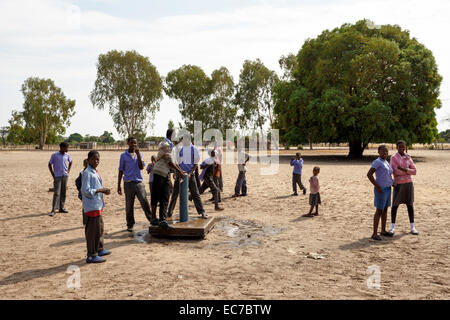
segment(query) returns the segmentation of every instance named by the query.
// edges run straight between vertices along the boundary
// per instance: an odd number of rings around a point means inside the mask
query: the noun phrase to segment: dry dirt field
[[[115,192],[107,198],[103,217],[105,224],[105,247],[113,252],[104,264],[85,265],[86,248],[82,224],[81,207],[74,182],[80,171],[87,152],[70,151],[74,164],[70,175],[66,206],[68,214],[47,215],[51,207],[52,193],[47,191],[53,186],[47,166],[51,153],[35,151],[0,152],[0,173],[2,188],[0,203],[0,299],[291,299],[450,299],[450,267],[449,250],[450,228],[450,151],[410,150],[419,174],[414,177],[416,222],[420,236],[409,235],[409,223],[405,205],[400,207],[397,220],[396,236],[379,242],[370,240],[373,215],[373,189],[366,176],[370,163],[375,157],[375,150],[366,150],[364,159],[359,161],[345,161],[345,151],[304,150],[303,182],[306,186],[313,167],[319,164],[322,202],[319,217],[301,218],[308,210],[308,194],[292,197],[290,157],[295,151],[291,149],[290,154],[282,154],[278,175],[260,176],[261,164],[250,164],[247,176],[249,196],[232,200],[238,165],[224,165],[224,212],[214,213],[209,193],[202,195],[208,213],[218,218],[215,228],[202,240],[171,240],[152,238],[147,233],[148,223],[137,201],[135,215],[137,223],[133,235],[125,231],[124,197]],[[103,151],[99,168],[105,186],[116,190],[119,153]],[[67,288],[68,266],[79,266],[81,289]],[[381,289],[368,289],[367,281],[371,275],[367,271],[373,264],[379,267]],[[308,259],[308,253],[321,254],[323,259]],[[144,159],[148,161],[153,152],[144,152]],[[190,202],[190,214],[196,215],[194,207]]]

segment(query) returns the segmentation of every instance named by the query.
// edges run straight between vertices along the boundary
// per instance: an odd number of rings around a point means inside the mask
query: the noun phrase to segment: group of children
[[[137,197],[145,214],[151,225],[156,225],[166,229],[174,228],[166,221],[172,215],[179,192],[180,179],[189,179],[190,200],[194,201],[197,212],[204,218],[208,218],[199,195],[210,187],[216,211],[224,210],[218,205],[221,201],[220,194],[223,190],[221,163],[222,159],[217,156],[219,148],[210,151],[210,156],[198,166],[200,155],[199,151],[188,139],[184,139],[181,146],[176,148],[170,139],[174,130],[169,129],[164,140],[159,144],[157,155],[151,157],[151,162],[146,168],[149,178],[149,185],[151,196],[151,205],[149,204],[141,172],[145,167],[142,154],[137,147],[137,141],[133,136],[128,139],[128,149],[121,154],[119,165],[118,194],[122,195],[121,183],[123,179],[125,195],[127,230],[132,233],[134,224],[134,202]],[[387,163],[388,149],[383,144],[378,148],[379,158],[374,161],[367,175],[374,187],[374,202],[376,209],[374,218],[372,239],[381,240],[377,233],[380,218],[382,223],[380,235],[393,237],[395,230],[395,223],[398,206],[403,203],[407,205],[412,234],[419,234],[414,226],[414,189],[410,175],[416,175],[416,169],[411,158],[406,152],[406,143],[400,140],[397,144],[397,152]],[[97,169],[100,162],[100,153],[94,150],[88,153],[88,158],[84,160],[84,169],[76,180],[76,184],[82,204],[83,221],[87,246],[87,263],[99,263],[107,261],[102,257],[111,253],[103,248],[103,224],[102,215],[105,205],[103,196],[111,194],[111,189],[103,187],[102,179]],[[72,161],[68,153],[68,143],[61,143],[59,152],[53,154],[49,162],[49,169],[54,179],[54,194],[51,215],[52,217],[58,208],[60,212],[67,212],[64,207],[65,195],[65,188]],[[309,200],[310,210],[304,217],[319,216],[318,208],[321,203],[319,179],[320,167],[314,166],[312,175],[309,179],[310,189]],[[238,154],[238,166],[239,172],[233,197],[247,196],[247,190],[245,172],[250,156],[240,150]],[[303,160],[300,153],[296,153],[296,157],[291,159],[290,164],[293,168],[292,184],[293,196],[297,196],[297,185],[306,194],[307,190],[301,182]],[[393,204],[391,213],[392,223],[390,231],[386,231],[387,210],[391,203],[391,186],[394,186]],[[156,209],[159,204],[160,210],[159,218],[156,218]],[[174,174],[175,184],[170,180],[170,174]],[[202,169],[202,174],[198,174],[198,168]]]

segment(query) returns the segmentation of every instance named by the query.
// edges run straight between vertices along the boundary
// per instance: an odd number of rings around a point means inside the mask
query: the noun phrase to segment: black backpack
[[[81,201],[82,199],[81,189],[82,185],[82,173],[80,173],[78,177],[75,181],[75,184],[78,191],[78,197]]]

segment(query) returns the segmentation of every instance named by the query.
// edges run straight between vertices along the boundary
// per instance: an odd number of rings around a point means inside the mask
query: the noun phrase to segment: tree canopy
[[[8,138],[8,142],[15,144],[32,143],[38,143],[41,150],[46,142],[54,143],[57,139],[59,134],[64,134],[67,126],[70,126],[70,119],[74,114],[75,100],[71,100],[66,97],[60,88],[57,87],[51,79],[42,79],[30,77],[26,80],[22,86],[21,90],[24,96],[23,112],[12,111],[12,117],[9,121],[10,127]]]
[[[148,126],[153,125],[153,121],[156,111],[159,111],[160,102],[162,99],[162,80],[155,66],[152,65],[147,57],[142,56],[135,51],[129,51],[125,52],[114,50],[104,54],[100,54],[97,65],[97,79],[93,90],[90,95],[93,106],[102,110],[108,106],[117,132],[123,136],[131,136],[138,132],[146,132]]]
[[[437,123],[434,109],[440,107],[439,90],[442,78],[438,73],[436,62],[431,51],[398,26],[384,25],[379,28],[373,28],[368,20],[362,20],[353,25],[346,24],[331,31],[326,30],[315,39],[308,39],[297,54],[297,64],[293,70],[291,79],[285,79],[277,84],[274,92],[276,121],[283,139],[292,144],[307,142],[348,142],[350,146],[349,157],[360,157],[369,142],[393,142],[401,138],[409,143],[431,143],[437,134]]]

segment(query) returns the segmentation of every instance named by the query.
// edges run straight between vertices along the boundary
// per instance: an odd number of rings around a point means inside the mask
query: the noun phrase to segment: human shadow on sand
[[[73,231],[76,230],[84,228],[82,227],[76,227],[72,228],[58,230],[50,231],[34,235],[29,236],[26,238],[33,238],[44,237],[53,235],[58,234],[65,232]]]
[[[65,273],[70,265],[74,265],[82,267],[86,264],[85,259],[82,259],[75,261],[61,265],[48,268],[27,270],[14,273],[0,280],[0,286],[17,284],[21,282],[28,281],[39,278],[44,278],[60,273]],[[134,241],[121,242],[117,242],[105,243],[105,248],[109,250],[137,243],[133,240]]]
[[[372,246],[381,246],[386,245],[407,235],[409,234],[407,233],[404,233],[400,234],[396,234],[392,237],[382,237],[383,240],[379,241],[373,240],[369,237],[361,239],[351,243],[346,244],[339,246],[340,251],[341,250],[346,250],[363,249]]]
[[[38,213],[34,214],[30,214],[21,216],[15,216],[8,218],[0,219],[0,222],[3,222],[15,220],[29,218],[39,217],[44,216],[48,216],[48,213]]]
[[[376,155],[366,155],[361,158],[357,159],[353,159],[349,158],[345,155],[302,155],[303,160],[307,163],[324,163],[335,162],[338,164],[361,165],[370,165],[372,161],[373,161],[379,157]],[[294,157],[295,153],[291,155],[281,154],[279,156],[279,164],[289,164],[292,158]],[[418,157],[414,156],[413,159],[415,163],[426,162],[426,157]],[[390,161],[390,157],[395,153],[391,153],[389,157],[388,156],[388,161]],[[264,160],[263,157],[259,157],[259,161]]]

